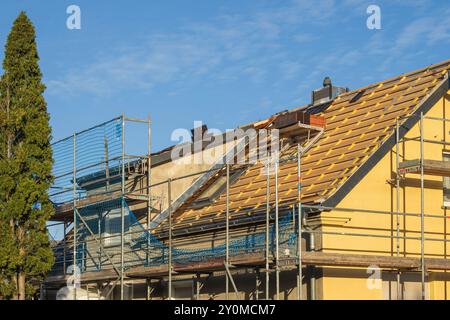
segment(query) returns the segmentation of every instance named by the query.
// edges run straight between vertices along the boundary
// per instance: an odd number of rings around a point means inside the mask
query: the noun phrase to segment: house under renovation
[[[354,90],[334,86],[327,77],[322,88],[313,91],[311,103],[241,127],[241,131],[278,129],[279,150],[269,146],[263,156],[252,162],[251,137],[246,136],[211,146],[206,126],[194,129],[192,134],[201,133],[200,149],[189,144],[180,161],[172,159],[175,146],[156,153],[151,152],[151,119],[134,119],[122,116],[79,133],[53,144],[55,182],[50,193],[56,212],[51,223],[64,229],[64,236],[53,245],[57,262],[40,289],[42,297],[48,299],[244,299],[447,299],[450,287],[447,214],[450,203],[450,117],[449,60],[432,66]],[[148,134],[140,140],[147,151],[144,155],[129,154],[125,143],[129,126],[142,126]],[[213,162],[190,161],[207,154]],[[239,156],[246,161],[233,161]]]

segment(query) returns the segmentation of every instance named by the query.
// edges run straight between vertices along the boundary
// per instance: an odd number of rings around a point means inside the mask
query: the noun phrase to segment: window
[[[191,280],[178,280],[180,281],[176,281],[172,282],[172,295],[173,299],[178,300],[192,300],[194,296],[194,282]]]
[[[449,208],[450,208],[450,177],[443,177],[443,206]],[[450,162],[450,152],[443,152],[443,161],[446,162]]]
[[[121,208],[111,210],[111,211],[104,216],[104,233],[103,231],[104,245],[107,246],[115,246],[121,244]],[[129,232],[129,215],[128,210],[124,210],[125,232]],[[125,243],[131,242],[130,241],[131,234],[125,234],[124,239]]]

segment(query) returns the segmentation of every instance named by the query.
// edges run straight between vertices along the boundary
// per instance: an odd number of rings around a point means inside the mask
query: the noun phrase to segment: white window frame
[[[111,228],[110,224],[112,220],[119,220],[120,222],[121,216],[121,207],[110,211],[109,213],[104,216],[104,229],[102,233],[103,243],[105,247],[110,247],[117,246],[121,244],[121,239],[120,232],[111,232]],[[131,242],[131,234],[125,234],[124,239],[125,244]],[[124,209],[125,220],[128,219],[129,211]],[[125,226],[125,232],[128,232],[127,228]]]

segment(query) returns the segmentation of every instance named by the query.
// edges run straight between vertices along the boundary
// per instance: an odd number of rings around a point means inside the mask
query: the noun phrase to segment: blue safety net
[[[89,205],[77,209],[76,256],[76,263],[82,272],[110,269],[114,267],[119,268],[121,261],[122,221],[122,205],[123,207],[123,219],[124,267],[129,268],[135,266],[159,266],[169,263],[169,247],[167,241],[162,241],[146,230],[130,209],[126,201],[120,198]],[[186,264],[194,262],[202,262],[214,259],[225,259],[226,245],[224,241],[207,247],[193,248],[179,245],[175,245],[172,249],[172,260],[174,264]],[[266,230],[253,232],[243,235],[230,237],[229,244],[229,256],[234,257],[245,254],[264,253],[266,249]],[[280,257],[287,256],[294,256],[297,251],[297,235],[293,212],[287,212],[280,216],[279,223],[279,249]],[[269,233],[269,252],[274,255],[276,238],[275,225],[271,223]],[[73,251],[66,249],[66,266],[70,265],[73,260]],[[63,265],[64,255],[58,254],[56,265]]]
[[[84,197],[90,192],[94,192],[101,187],[105,186],[105,179],[107,168],[112,180],[120,175],[120,171],[122,160],[122,139],[123,131],[121,118],[117,118],[112,120],[75,134],[72,136],[56,142],[52,144],[54,163],[52,172],[55,178],[50,191],[50,198],[56,205],[74,200],[74,195],[78,200]],[[94,182],[103,179],[103,182],[99,185]],[[74,186],[74,177],[76,177],[75,182]]]
[[[140,223],[125,201],[121,199],[116,199],[78,208],[77,229],[77,264],[82,271],[97,271],[119,266],[121,262],[122,205],[123,203],[124,259],[124,266],[127,268],[135,266],[160,266],[168,263],[169,255],[169,247],[167,241],[162,241],[146,230],[144,225]],[[223,241],[217,245],[200,248],[189,248],[180,245],[172,247],[172,259],[173,263],[183,264],[206,261],[213,259],[224,259],[226,252],[226,245]],[[229,244],[229,257],[234,257],[245,254],[262,253],[266,251],[266,232],[264,230],[243,235],[230,237]],[[297,235],[292,211],[281,215],[279,222],[279,248],[280,256],[296,255],[297,249]],[[271,223],[269,233],[269,252],[274,255],[276,238],[275,225]],[[66,256],[67,261],[74,260],[71,256]],[[67,253],[73,255],[73,250]]]
[[[223,259],[226,254],[226,245],[223,240],[223,243],[205,248],[197,248],[193,249],[176,247],[172,248],[172,258],[174,263],[182,263],[200,262],[215,259]],[[228,247],[230,257],[246,254],[266,252],[266,232],[264,231],[250,233],[240,236],[235,236],[230,238]],[[169,248],[167,244],[160,241],[141,226],[143,231],[141,235],[135,240],[134,247],[148,250],[150,257],[145,265],[149,266],[154,266],[168,263],[169,255]],[[279,221],[279,249],[282,255],[291,255],[296,253],[297,247],[297,235],[292,212],[288,212],[281,217]],[[271,223],[269,233],[269,250],[273,255],[275,250],[276,234],[275,225]]]

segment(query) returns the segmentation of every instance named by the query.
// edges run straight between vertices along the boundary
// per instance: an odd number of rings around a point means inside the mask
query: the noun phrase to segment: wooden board
[[[113,200],[117,199],[121,197],[121,191],[112,192],[105,194],[94,195],[78,200],[77,201],[77,208],[86,206],[101,202]],[[52,218],[52,221],[63,221],[65,218],[71,220],[73,217],[73,202],[71,201],[66,203],[58,205],[55,210],[55,214]],[[148,196],[144,194],[139,194],[133,193],[131,194],[126,194],[125,196],[129,201],[128,205],[131,205],[132,203],[148,201]]]
[[[398,269],[416,271],[420,270],[421,262],[420,258],[373,255],[345,254],[321,252],[303,252],[302,257],[302,265],[350,267],[365,268],[375,265],[382,269]],[[194,262],[183,264],[174,263],[173,267],[173,275],[180,274],[210,273],[225,270],[223,257],[200,262]],[[126,278],[144,279],[147,278],[163,278],[168,276],[168,265],[160,265],[162,266],[148,267],[141,266],[128,269],[125,273]],[[264,253],[255,253],[231,258],[230,263],[232,268],[237,269],[242,268],[265,267],[265,257]],[[117,279],[117,273],[113,270],[103,270],[105,271],[83,273],[80,281],[84,283],[88,282],[105,281]],[[450,260],[437,258],[425,258],[426,270],[450,270]],[[280,259],[279,267],[294,267],[299,263],[296,257]],[[45,281],[47,283],[65,283],[69,277],[61,275],[48,277]],[[269,262],[272,269],[274,266],[274,261],[271,257]]]
[[[81,274],[80,279],[82,283],[102,281],[116,280],[119,277],[117,273],[114,269],[109,269],[95,272],[86,272]],[[44,282],[47,283],[62,283],[60,284],[66,283],[72,275],[64,275],[56,275],[47,277]]]
[[[424,174],[429,175],[446,177],[450,177],[450,162],[435,160],[429,160],[425,159],[423,164],[424,170]],[[421,170],[420,161],[419,159],[410,160],[406,161],[400,163],[399,168],[399,173],[404,174],[412,173],[413,174],[420,174]]]

